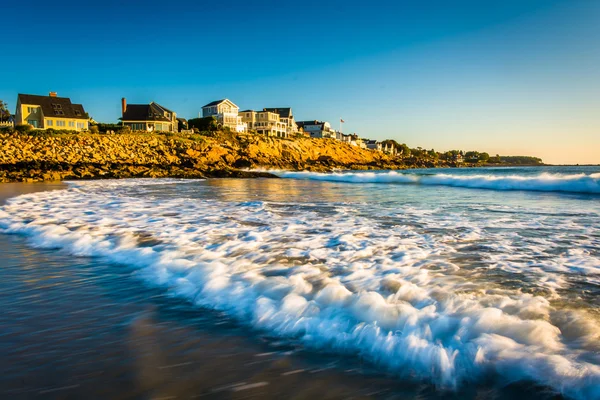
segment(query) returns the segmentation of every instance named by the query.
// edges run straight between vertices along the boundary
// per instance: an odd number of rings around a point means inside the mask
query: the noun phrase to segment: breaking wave
[[[572,397],[583,399],[600,398],[600,321],[589,309],[561,306],[559,290],[569,287],[562,274],[575,270],[592,281],[600,275],[600,260],[590,252],[598,231],[586,236],[577,216],[568,221],[582,243],[572,241],[572,251],[547,259],[547,263],[530,261],[556,249],[551,238],[528,247],[515,242],[514,220],[491,221],[496,229],[504,224],[511,229],[484,232],[485,222],[475,227],[460,214],[446,215],[408,208],[399,209],[393,216],[399,223],[383,227],[377,219],[367,217],[350,204],[332,204],[333,209],[324,214],[321,204],[302,203],[303,211],[298,213],[297,205],[262,201],[236,202],[182,198],[157,199],[143,194],[143,185],[133,186],[139,192],[133,196],[130,181],[80,183],[70,189],[23,195],[0,208],[0,231],[25,235],[38,247],[60,249],[74,255],[99,257],[133,269],[139,277],[195,304],[225,312],[259,330],[300,341],[313,348],[358,355],[391,372],[428,379],[444,388],[456,388],[463,384],[493,378],[501,381],[532,380]],[[486,247],[477,255],[485,272],[513,274],[535,286],[529,293],[503,284],[503,279],[492,280],[477,270],[469,270],[455,257],[478,240]],[[406,222],[414,217],[424,225],[445,231],[436,236]],[[373,179],[405,178],[402,174],[372,174]],[[366,179],[364,174],[343,174],[356,179]],[[525,219],[521,221],[523,229],[535,223]],[[303,174],[315,178],[324,174]]]
[[[499,190],[512,190],[554,192],[566,192],[588,194],[600,194],[600,173],[590,174],[559,174],[543,173],[536,176],[479,174],[475,175],[462,175],[438,173],[428,175],[422,174],[391,171],[381,172],[344,172],[326,173],[304,172],[269,171],[283,178],[356,183],[386,183],[432,185],[439,185],[456,187]]]

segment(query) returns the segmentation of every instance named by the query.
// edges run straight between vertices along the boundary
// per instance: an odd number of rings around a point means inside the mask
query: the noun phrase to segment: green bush
[[[26,124],[22,125],[16,125],[14,128],[14,130],[20,133],[26,133],[32,130],[32,128],[30,125]]]
[[[196,129],[199,131],[213,131],[217,130],[217,121],[215,117],[205,117],[203,118],[196,118],[188,120],[188,127],[191,129]]]

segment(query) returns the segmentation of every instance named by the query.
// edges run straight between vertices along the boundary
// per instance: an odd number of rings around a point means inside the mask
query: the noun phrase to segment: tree
[[[479,159],[480,153],[476,151],[468,151],[464,154],[465,160],[466,162],[473,163],[478,163],[479,161]]]
[[[196,118],[188,120],[188,128],[195,128],[201,131],[216,131],[218,126],[217,121],[215,117],[206,117],[202,118]]]
[[[405,144],[404,143],[400,145],[399,152],[402,156],[403,157],[408,157],[411,155],[411,151],[409,147]]]
[[[421,158],[424,154],[425,153],[423,149],[420,147],[416,147],[418,148],[410,149],[411,154],[415,157],[417,158]]]
[[[0,122],[2,122],[9,119],[10,115],[11,115],[9,109],[8,111],[8,107],[7,103],[2,100],[0,100]]]
[[[400,148],[400,144],[396,141],[392,139],[388,139],[381,142],[383,146],[391,146],[397,150],[398,152]]]

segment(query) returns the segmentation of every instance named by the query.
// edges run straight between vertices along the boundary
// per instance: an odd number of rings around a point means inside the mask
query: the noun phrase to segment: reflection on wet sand
[[[103,398],[120,399],[143,398],[268,398],[370,398],[392,393],[406,393],[399,398],[413,398],[414,394],[433,392],[432,386],[397,382],[394,378],[370,373],[356,360],[341,360],[337,357],[307,353],[296,345],[251,335],[221,314],[195,308],[185,302],[167,297],[163,291],[142,288],[125,268],[84,260],[74,260],[66,254],[28,249],[23,238],[0,236],[0,251],[4,256],[0,273],[1,314],[0,367],[5,373],[0,378],[0,392],[12,399],[45,398]]]
[[[59,182],[45,182],[41,183],[0,183],[0,205],[3,204],[9,198],[24,194],[37,192],[51,190],[58,190],[66,188],[67,184]]]

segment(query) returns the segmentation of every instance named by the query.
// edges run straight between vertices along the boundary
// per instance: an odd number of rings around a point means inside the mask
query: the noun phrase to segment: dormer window
[[[76,110],[74,111],[76,116],[81,116],[82,115],[80,111],[78,110]]]
[[[64,115],[64,110],[63,112],[62,105],[60,105],[62,104],[52,103],[52,107],[55,115]]]

